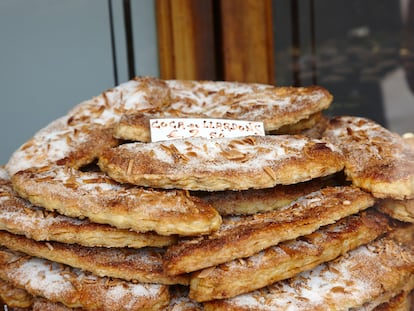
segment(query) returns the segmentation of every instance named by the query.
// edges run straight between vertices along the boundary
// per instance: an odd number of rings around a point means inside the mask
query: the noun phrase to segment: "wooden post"
[[[156,0],[157,13],[158,43],[160,59],[160,77],[166,79],[215,79],[216,75],[214,35],[212,0]]]
[[[246,82],[256,82],[274,84],[275,79],[274,70],[274,60],[271,4],[271,0],[221,0],[221,19],[223,66],[225,80],[234,80]]]

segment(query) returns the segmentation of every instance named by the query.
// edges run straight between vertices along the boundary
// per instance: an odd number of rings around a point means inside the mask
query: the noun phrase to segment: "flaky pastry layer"
[[[72,244],[77,244],[89,247],[99,246],[106,247],[126,247],[139,248],[148,246],[159,247],[169,245],[175,242],[177,238],[174,236],[164,236],[151,232],[140,233],[126,229],[118,229],[112,226],[101,224],[93,223],[86,219],[82,219],[73,218],[61,215],[55,212],[48,211],[42,208],[33,206],[30,202],[19,197],[13,189],[7,175],[4,175],[4,178],[0,178],[0,230],[5,230],[12,233],[22,235],[38,241],[54,241]],[[0,167],[0,176],[2,171]]]
[[[414,269],[414,251],[411,238],[412,237],[413,225],[409,228],[402,228],[396,230],[408,230],[400,234],[410,237],[403,243],[387,236],[347,253],[336,260],[322,264],[309,271],[303,272],[288,280],[277,282],[271,286],[229,299],[208,302],[204,305],[206,311],[235,310],[239,311],[248,310],[344,310],[361,307],[373,300],[377,300],[377,303],[381,303],[381,297],[385,297],[392,293],[391,297],[400,293],[407,283],[411,281]]]
[[[33,300],[33,296],[26,291],[22,289],[14,287],[12,284],[0,278],[0,306],[2,301],[4,303],[9,307],[14,308],[28,308],[32,306]]]
[[[303,136],[278,135],[276,136],[249,136],[241,138],[225,138],[209,139],[200,137],[150,143],[129,143],[108,150],[101,155],[98,163],[102,170],[106,172],[114,179],[120,182],[159,188],[177,188],[191,190],[204,190],[208,191],[258,189],[272,187],[279,184],[292,184],[332,174],[343,169],[343,157],[338,148],[322,140],[313,139]]]
[[[306,270],[311,269],[320,264],[334,259],[359,246],[370,242],[389,230],[389,224],[386,216],[371,210],[359,214],[346,217],[329,226],[322,227],[318,231],[302,237],[276,245],[250,257],[232,261],[196,272],[191,276],[190,291],[190,297],[198,301],[206,301],[216,299],[229,298],[264,287],[281,280],[286,279]]]
[[[123,139],[147,142],[151,140],[149,126],[150,118],[172,118],[176,117],[195,118],[208,118],[231,119],[263,122],[267,132],[282,128],[285,133],[292,124],[292,131],[305,128],[309,128],[315,116],[321,111],[328,108],[332,101],[332,95],[325,89],[319,86],[303,87],[276,87],[268,85],[228,82],[163,80],[165,88],[169,91],[169,97],[164,102],[165,104],[152,109],[125,114],[114,128],[115,136]]]
[[[60,263],[89,272],[101,277],[110,277],[123,279],[129,281],[134,281],[146,283],[175,284],[189,284],[188,276],[184,275],[173,277],[166,274],[163,270],[162,263],[163,249],[157,248],[145,248],[137,249],[117,248],[85,247],[74,244],[68,244],[56,242],[41,242],[26,238],[22,236],[12,234],[5,231],[0,231],[0,245],[12,250],[24,253],[32,256],[41,258]]]
[[[190,196],[187,192],[176,190],[160,191],[119,184],[100,172],[92,172],[84,173],[78,170],[66,167],[57,166],[53,167],[34,168],[19,172],[11,177],[14,189],[22,197],[27,199],[33,204],[44,208],[71,217],[87,218],[96,223],[108,224],[121,229],[131,229],[138,232],[154,231],[162,235],[180,234],[187,235],[206,234],[218,228],[222,219],[216,210],[201,200]]]
[[[380,201],[378,206],[379,210],[393,218],[406,222],[414,223],[414,199],[404,200],[385,199]]]
[[[371,195],[357,188],[351,187],[329,187],[300,198],[289,205],[274,211],[248,216],[228,217],[224,218],[221,228],[216,232],[206,236],[183,240],[173,245],[169,246],[164,257],[164,267],[167,273],[176,274],[194,271],[213,266],[239,258],[251,256],[266,248],[276,245],[280,242],[312,233],[322,226],[330,224],[342,218],[356,213],[373,205],[375,201]]]
[[[22,253],[12,251],[6,248],[0,248],[0,278],[19,288],[25,289],[30,295],[43,297],[53,302],[59,302],[69,307],[77,307],[96,310],[161,310],[168,305],[170,298],[169,290],[167,285],[135,283],[103,277],[98,277],[92,274],[60,264],[39,258],[28,256]]]

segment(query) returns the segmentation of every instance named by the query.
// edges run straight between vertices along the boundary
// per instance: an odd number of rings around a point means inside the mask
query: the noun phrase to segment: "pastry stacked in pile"
[[[331,93],[320,87],[297,88],[224,82],[194,81],[166,81],[150,78],[137,78],[78,105],[65,116],[53,122],[17,150],[0,172],[0,296],[9,306],[33,310],[223,310],[409,310],[409,295],[414,285],[414,205],[414,150],[409,141],[364,118],[345,116],[328,119],[322,114],[332,101]],[[266,135],[229,138],[209,138],[197,137],[151,142],[149,119],[167,117],[232,119],[263,122]]]

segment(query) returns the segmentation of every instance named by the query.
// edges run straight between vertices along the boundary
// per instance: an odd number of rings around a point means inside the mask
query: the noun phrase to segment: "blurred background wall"
[[[37,0],[33,1],[19,0],[0,0],[0,140],[1,144],[0,155],[0,163],[5,163],[12,152],[33,135],[36,131],[45,126],[51,121],[63,115],[76,104],[92,97],[111,87],[129,79],[125,25],[125,13],[122,1],[85,0]],[[156,42],[154,4],[152,0],[131,1],[129,7],[134,17],[131,23],[134,39],[136,55],[134,59],[137,74],[158,76],[158,59]]]
[[[76,104],[137,75],[148,75],[165,78],[232,80],[270,83],[280,85],[302,85],[319,84],[329,89],[334,95],[334,102],[328,114],[349,114],[369,117],[399,133],[414,132],[414,47],[414,0],[391,1],[387,0],[174,0],[0,0],[0,164],[4,164],[14,150],[51,121],[64,114]]]

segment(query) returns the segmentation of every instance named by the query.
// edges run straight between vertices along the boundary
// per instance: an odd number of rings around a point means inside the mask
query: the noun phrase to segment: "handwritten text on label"
[[[237,137],[253,135],[265,136],[263,122],[249,121],[218,119],[179,118],[163,118],[161,119],[151,119],[150,123],[151,139],[153,142],[157,141],[177,139],[193,137],[219,138],[224,137]]]

